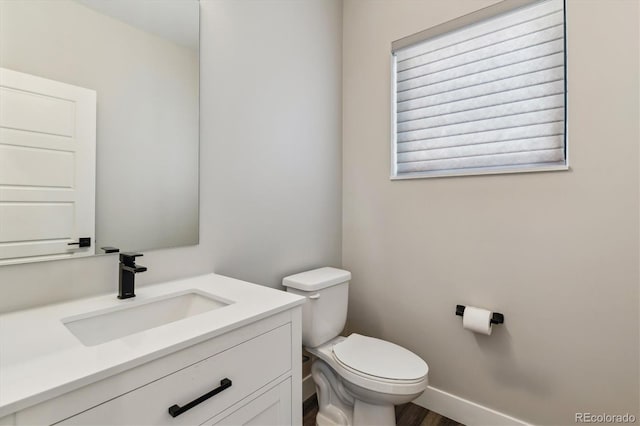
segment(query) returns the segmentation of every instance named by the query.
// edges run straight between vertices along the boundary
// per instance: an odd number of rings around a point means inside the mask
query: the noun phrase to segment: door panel
[[[73,188],[74,178],[74,169],[75,153],[70,152],[6,145],[0,145],[0,184],[15,186],[33,186]]]
[[[9,242],[60,239],[66,237],[72,233],[74,215],[72,203],[26,203],[20,202],[0,205],[0,242]]]
[[[30,86],[24,86],[19,89],[14,88],[0,87],[0,127],[36,132],[73,137],[74,131],[75,104],[72,100],[56,98],[55,93],[49,92],[37,93],[29,92]]]
[[[289,378],[259,396],[229,415],[221,419],[215,418],[201,425],[220,426],[273,426],[290,425],[292,417],[291,408],[291,378]]]

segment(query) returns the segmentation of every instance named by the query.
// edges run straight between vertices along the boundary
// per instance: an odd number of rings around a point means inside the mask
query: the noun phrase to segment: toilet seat
[[[423,380],[428,372],[428,366],[422,359],[410,351],[400,346],[387,341],[354,333],[333,346],[332,350],[335,357],[342,365],[364,376],[395,382],[413,382]]]
[[[403,395],[408,395],[423,392],[427,385],[428,365],[424,364],[425,369],[423,376],[412,379],[392,379],[375,376],[356,369],[342,361],[337,357],[334,351],[334,347],[349,339],[353,334],[347,338],[339,336],[324,344],[318,347],[312,348],[306,347],[307,351],[329,364],[337,373],[340,377],[349,382],[362,388],[377,392],[388,394]],[[351,343],[360,341],[359,337],[370,339],[374,339],[355,334],[356,338]],[[399,347],[413,356],[418,357],[411,352],[398,346]],[[394,345],[391,342],[381,341],[384,344]],[[344,358],[348,359],[348,356],[343,354]],[[357,364],[361,368],[364,366]],[[337,352],[341,352],[340,348]]]

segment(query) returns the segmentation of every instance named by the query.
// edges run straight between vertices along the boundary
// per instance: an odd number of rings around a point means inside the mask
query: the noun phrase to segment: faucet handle
[[[135,264],[135,258],[143,256],[143,254],[141,253],[127,252],[123,252],[119,254],[120,262],[123,263],[128,266],[134,266]]]

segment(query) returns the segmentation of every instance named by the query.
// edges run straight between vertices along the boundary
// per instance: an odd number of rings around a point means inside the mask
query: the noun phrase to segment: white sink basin
[[[190,317],[224,307],[233,302],[215,298],[209,294],[195,290],[189,290],[152,299],[139,301],[134,298],[122,303],[131,306],[119,306],[61,319],[66,328],[86,346],[93,346]]]

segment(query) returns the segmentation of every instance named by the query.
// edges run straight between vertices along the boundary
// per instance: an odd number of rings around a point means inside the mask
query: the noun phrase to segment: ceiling
[[[119,20],[140,29],[194,50],[198,50],[199,30],[199,0],[75,0],[78,2],[98,12]]]

